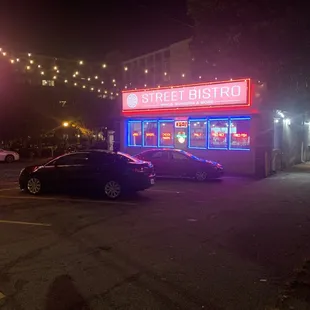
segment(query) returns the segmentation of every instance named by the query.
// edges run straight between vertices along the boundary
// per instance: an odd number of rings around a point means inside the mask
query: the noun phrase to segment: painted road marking
[[[13,190],[20,189],[17,187],[13,188],[8,188],[0,189],[0,192]]]
[[[147,191],[154,192],[161,192],[168,193],[179,194],[182,192],[178,191],[169,190],[159,189],[150,189]]]
[[[34,200],[42,200],[51,201],[68,202],[87,203],[97,203],[116,204],[134,206],[138,204],[136,203],[118,201],[98,200],[78,199],[79,198],[74,199],[57,197],[43,197],[25,196],[12,196],[0,195],[0,198],[9,199],[15,199]]]
[[[17,224],[22,225],[39,226],[43,226],[48,227],[52,226],[51,224],[43,223],[35,223],[29,222],[17,221],[1,220],[0,219],[0,223],[9,224]]]

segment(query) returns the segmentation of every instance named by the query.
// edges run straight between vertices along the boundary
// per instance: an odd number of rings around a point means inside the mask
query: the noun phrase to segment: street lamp
[[[68,127],[69,125],[69,123],[67,122],[63,122],[63,127]]]

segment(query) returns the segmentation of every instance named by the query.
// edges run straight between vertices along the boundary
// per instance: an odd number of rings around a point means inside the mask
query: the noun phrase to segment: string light
[[[73,78],[77,77],[75,76],[77,75],[73,74]]]
[[[144,73],[145,72],[146,75],[148,73],[148,69],[145,69]]]
[[[91,87],[91,91],[95,90],[94,89],[94,87]]]
[[[112,83],[115,83],[117,81],[114,79],[113,78]]]
[[[44,71],[40,71],[42,72],[39,74],[44,75]]]
[[[41,65],[36,66],[39,68],[41,68]]]
[[[77,86],[77,83],[75,81],[74,86]]]
[[[92,79],[89,77],[86,79],[89,81]]]
[[[31,65],[32,64],[35,62],[32,60],[29,61]]]
[[[26,66],[26,69],[29,70],[32,68],[30,66]]]
[[[2,55],[5,56],[8,54],[6,52],[2,52]]]
[[[53,76],[54,81],[56,78],[57,80],[57,76]]]
[[[21,60],[18,58],[16,58],[16,62],[19,62]]]
[[[82,86],[85,90],[86,86],[85,85]]]
[[[104,81],[101,81],[101,84],[104,84]]]
[[[185,76],[184,72],[182,75],[183,79]]]
[[[98,89],[98,93],[102,92],[100,91],[102,90]]]
[[[79,62],[79,65],[83,65],[84,63],[81,59]]]
[[[167,72],[164,72],[164,75],[167,76]]]
[[[12,59],[9,61],[13,64],[16,62],[14,61],[16,60]]]
[[[75,75],[79,75],[79,72],[77,71],[76,70]]]
[[[64,80],[64,83],[68,83],[68,80]]]
[[[102,67],[105,68],[108,66],[105,64],[103,64]]]
[[[32,54],[30,53],[28,53],[28,57],[31,57]]]
[[[58,70],[58,67],[56,66],[55,65],[53,69],[56,71]]]
[[[57,70],[56,73],[59,73],[61,71]]]
[[[98,76],[93,77],[96,79],[98,79]]]
[[[127,71],[128,71],[128,67],[124,67],[124,70]]]

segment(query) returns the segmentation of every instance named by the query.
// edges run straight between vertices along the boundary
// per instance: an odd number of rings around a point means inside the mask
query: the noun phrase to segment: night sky
[[[107,5],[105,1],[75,1],[70,5],[55,1],[9,1],[1,1],[0,18],[0,45],[11,47],[20,51],[39,53],[61,57],[83,57],[84,59],[101,60],[106,52],[120,50],[128,52],[130,56],[134,56],[157,49],[179,40],[185,39],[192,34],[191,21],[187,16],[186,0],[155,0],[145,1],[141,0],[121,1],[112,1]]]

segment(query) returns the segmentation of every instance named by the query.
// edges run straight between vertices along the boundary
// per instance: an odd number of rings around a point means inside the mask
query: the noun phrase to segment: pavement
[[[17,187],[17,178],[23,163],[0,164],[0,309],[10,310],[115,309],[155,310],[178,309],[242,310],[257,309],[310,309],[310,202],[310,165],[305,164],[263,180],[229,177],[219,181],[201,183],[173,180],[158,180],[154,187],[135,196],[117,201],[99,200],[83,196],[77,197],[61,195],[33,197],[20,192]]]

